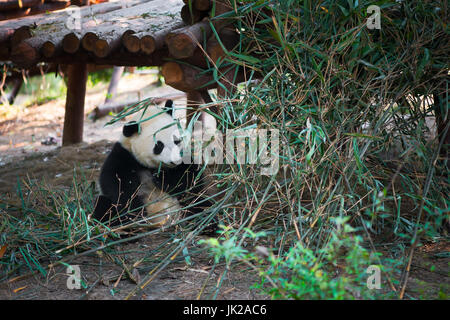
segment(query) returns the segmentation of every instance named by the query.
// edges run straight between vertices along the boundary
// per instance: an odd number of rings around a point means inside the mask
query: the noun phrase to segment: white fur
[[[173,142],[180,139],[180,133],[175,119],[159,107],[149,107],[143,116],[141,113],[135,117],[135,121],[139,121],[152,118],[140,123],[141,128],[139,132],[130,137],[121,136],[120,142],[124,148],[131,152],[142,165],[151,168],[157,168],[160,164],[171,167],[182,163],[181,150],[182,144],[177,145]],[[164,143],[164,149],[159,155],[155,155],[153,151],[158,140]]]
[[[145,114],[139,113],[132,120],[140,122],[140,132],[137,133],[130,137],[121,136],[120,142],[123,147],[132,153],[141,164],[149,168],[158,168],[160,164],[170,167],[181,164],[182,160],[181,154],[182,144],[176,145],[174,141],[179,140],[181,136],[175,119],[161,108],[155,106],[147,109]],[[150,172],[142,172],[140,177],[141,181],[141,185],[138,190],[138,195],[141,196],[146,205],[145,210],[145,218],[156,216],[146,221],[150,227],[159,227],[171,225],[177,220],[181,211],[181,207],[177,199],[162,191],[154,185]],[[164,145],[163,151],[158,155],[154,154],[154,148],[157,141],[161,141]]]

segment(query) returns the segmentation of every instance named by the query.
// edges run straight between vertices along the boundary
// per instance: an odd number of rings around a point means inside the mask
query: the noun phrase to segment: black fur
[[[173,101],[171,100],[167,100],[165,104],[165,107],[164,108],[167,113],[172,116],[173,116]]]
[[[139,125],[137,122],[133,121],[132,121],[123,126],[123,135],[126,137],[130,137],[136,133],[138,133],[139,129]]]
[[[195,198],[194,204],[187,212],[191,214],[200,212],[212,204],[207,201],[202,202],[201,198],[197,199],[196,194],[200,193],[203,181],[199,180],[195,181],[199,171],[196,165],[182,164],[173,168],[150,169],[140,164],[133,155],[118,142],[117,142],[103,164],[100,175],[100,184],[103,195],[99,196],[94,212],[93,217],[98,220],[104,222],[108,221],[119,216],[119,220],[112,221],[110,225],[126,224],[144,210],[144,200],[137,196],[136,192],[141,184],[140,175],[141,171],[149,171],[152,176],[154,184],[163,191],[178,199],[182,206],[190,205]]]
[[[162,143],[162,142],[158,140],[154,147],[153,152],[156,156],[157,155],[161,154],[164,148],[164,143]]]

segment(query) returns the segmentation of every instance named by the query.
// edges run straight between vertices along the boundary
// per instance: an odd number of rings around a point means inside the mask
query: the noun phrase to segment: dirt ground
[[[13,203],[19,201],[16,195],[17,179],[38,179],[55,188],[63,188],[71,185],[74,167],[82,168],[88,180],[93,182],[97,179],[102,163],[121,130],[121,124],[104,127],[105,123],[110,120],[109,116],[94,122],[86,118],[83,144],[61,148],[61,139],[64,114],[64,100],[60,99],[29,107],[0,120],[0,193],[4,199]],[[123,269],[106,257],[95,254],[78,257],[71,264],[80,266],[83,280],[89,289],[71,290],[67,288],[67,277],[64,266],[52,268],[46,278],[36,273],[10,279],[0,285],[0,299],[123,299],[137,285],[123,273]],[[196,299],[201,291],[201,298],[210,298],[214,296],[216,285],[222,283],[216,299],[266,299],[250,288],[258,279],[245,270],[236,269],[223,275],[224,267],[220,266],[211,271],[212,258],[205,254],[192,257],[191,265],[181,262],[173,262],[153,279],[143,290],[140,299]],[[410,297],[436,299],[440,291],[449,294],[449,244],[433,243],[418,249],[414,257],[407,292]],[[151,77],[127,75],[125,80],[126,86],[121,88],[121,97],[125,98],[139,89],[146,93],[142,96],[158,96],[173,93],[173,89],[167,87],[157,88],[147,85],[152,81]],[[116,249],[123,252],[123,261],[135,261],[132,249],[151,250],[168,239],[168,234],[161,233],[146,237],[134,243],[119,245]],[[103,101],[106,90],[105,86],[87,91],[86,114]],[[50,136],[56,138],[57,144],[48,146],[40,143]],[[142,279],[146,274],[134,274],[134,277]],[[180,100],[175,102],[183,105],[184,101]],[[441,256],[441,252],[446,252],[448,256]]]
[[[14,205],[19,201],[16,193],[18,180],[37,180],[46,185],[56,188],[68,188],[72,183],[74,167],[83,170],[88,181],[96,181],[100,172],[100,168],[114,141],[119,137],[123,123],[104,127],[112,117],[108,116],[93,122],[87,115],[98,105],[102,103],[106,93],[107,83],[88,90],[86,100],[86,112],[83,143],[68,147],[61,147],[61,140],[64,116],[64,98],[14,111],[8,116],[0,119],[0,193],[4,200]],[[39,274],[31,274],[24,272],[25,276],[13,278],[0,284],[0,299],[123,299],[136,285],[117,264],[96,254],[81,257],[71,261],[71,265],[79,265],[83,280],[89,289],[71,290],[67,288],[66,266],[58,266],[51,269],[46,278]],[[139,295],[139,299],[196,299],[201,291],[203,298],[211,298],[215,293],[215,287],[223,272],[225,267],[218,267],[210,274],[212,258],[205,254],[193,257],[191,264],[173,262],[158,275]],[[154,76],[126,75],[120,80],[118,100],[128,100],[138,92],[143,97],[156,97],[178,92],[170,87],[156,87],[148,84],[154,81]],[[250,299],[261,298],[249,288],[258,279],[249,277],[247,273],[234,272],[225,276],[217,296],[218,299]],[[116,249],[123,252],[122,259],[135,261],[136,257],[125,252],[149,249],[169,239],[169,235],[162,233],[143,238],[134,243],[118,245]],[[40,143],[52,136],[57,144],[47,145]],[[176,105],[186,105],[186,99],[175,100]],[[136,276],[141,279],[146,273]]]

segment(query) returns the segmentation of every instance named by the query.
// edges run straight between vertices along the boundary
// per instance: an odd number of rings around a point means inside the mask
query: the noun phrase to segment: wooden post
[[[62,144],[65,146],[82,142],[83,137],[84,108],[87,76],[88,74],[87,64],[84,63],[70,64],[67,69],[67,91],[64,123]]]

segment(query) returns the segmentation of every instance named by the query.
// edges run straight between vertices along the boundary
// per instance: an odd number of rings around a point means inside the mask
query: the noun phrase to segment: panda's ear
[[[123,130],[123,135],[126,137],[130,137],[139,131],[139,123],[138,123],[135,121],[131,121],[124,125]]]
[[[173,101],[171,100],[167,100],[165,104],[164,109],[169,115],[173,116]]]

